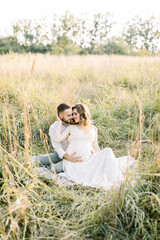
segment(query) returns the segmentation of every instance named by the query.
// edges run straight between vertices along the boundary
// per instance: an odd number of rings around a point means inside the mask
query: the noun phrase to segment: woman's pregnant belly
[[[83,161],[87,161],[90,158],[91,154],[92,146],[90,142],[86,141],[72,141],[71,143],[70,141],[68,148],[66,150],[67,154],[71,155],[72,154],[75,152],[76,153],[75,156],[80,157],[81,157]]]

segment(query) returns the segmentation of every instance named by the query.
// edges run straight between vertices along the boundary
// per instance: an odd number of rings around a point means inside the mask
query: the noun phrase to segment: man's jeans
[[[39,167],[44,167],[48,169],[49,170],[51,170],[53,166],[57,174],[58,173],[63,172],[63,159],[59,158],[58,154],[55,152],[52,153],[43,155],[34,156],[32,159],[33,159],[33,164]]]

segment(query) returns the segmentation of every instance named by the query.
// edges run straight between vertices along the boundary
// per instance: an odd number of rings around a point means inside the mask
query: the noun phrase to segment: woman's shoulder
[[[70,126],[70,128],[77,128],[77,125],[73,124],[72,124],[68,126]]]
[[[73,127],[73,125],[68,125],[67,128],[69,130],[71,130]]]
[[[70,129],[69,130],[71,135],[77,135],[79,131],[79,127],[76,125],[70,125]]]
[[[75,125],[68,125],[67,129],[68,128],[70,130],[76,129],[78,127]]]
[[[95,125],[91,125],[91,128],[95,131],[97,132],[97,127]]]

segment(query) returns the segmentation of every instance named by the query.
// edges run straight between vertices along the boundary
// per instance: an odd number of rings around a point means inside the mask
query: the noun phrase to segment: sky
[[[80,1],[74,0],[0,0],[1,13],[0,14],[0,35],[7,35],[11,30],[11,22],[21,19],[37,19],[46,16],[48,21],[52,22],[53,14],[62,15],[67,10],[75,16],[77,16],[83,13],[87,13],[89,15],[99,12],[101,13],[105,12],[109,12],[113,14],[114,18],[117,23],[116,27],[117,31],[121,30],[124,24],[127,20],[132,19],[135,15],[139,15],[144,18],[153,15],[160,18],[160,6],[160,0],[99,0],[78,0]]]

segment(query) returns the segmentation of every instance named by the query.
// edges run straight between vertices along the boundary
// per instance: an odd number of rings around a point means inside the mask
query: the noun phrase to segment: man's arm
[[[61,159],[62,157],[63,159],[64,154],[66,154],[66,153],[63,148],[61,143],[58,143],[54,141],[54,138],[58,122],[55,122],[55,123],[51,125],[49,130],[49,134],[51,141],[51,143],[53,147]]]
[[[82,158],[80,157],[73,156],[77,153],[75,151],[74,153],[70,155],[66,154],[68,153],[64,154],[63,158],[69,161],[74,162],[82,162]]]

